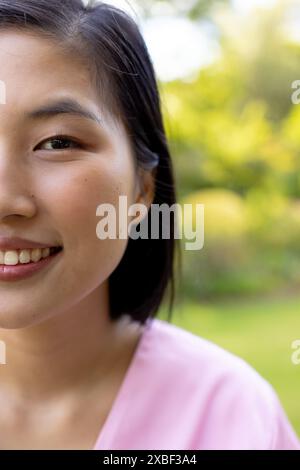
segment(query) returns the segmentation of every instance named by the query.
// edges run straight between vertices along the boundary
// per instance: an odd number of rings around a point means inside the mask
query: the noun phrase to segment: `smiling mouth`
[[[37,250],[33,256],[29,258],[26,250],[22,250],[23,254],[18,255],[17,251],[11,252],[5,257],[5,264],[0,263],[0,281],[3,282],[20,281],[30,277],[40,272],[44,271],[47,266],[52,266],[55,261],[60,259],[63,251],[63,246],[57,247],[49,247],[42,258]]]
[[[38,248],[30,250],[26,249],[0,251],[0,266],[19,266],[37,263],[53,256],[63,250],[63,246],[55,246],[57,247],[52,247],[40,249]]]

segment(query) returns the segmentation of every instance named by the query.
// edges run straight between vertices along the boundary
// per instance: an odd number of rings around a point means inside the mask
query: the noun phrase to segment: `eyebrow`
[[[85,107],[75,100],[71,98],[64,99],[48,103],[44,105],[37,109],[33,110],[26,114],[26,117],[33,119],[51,118],[58,115],[63,114],[69,114],[79,116],[91,120],[95,121],[97,124],[102,125],[101,119],[93,112]]]

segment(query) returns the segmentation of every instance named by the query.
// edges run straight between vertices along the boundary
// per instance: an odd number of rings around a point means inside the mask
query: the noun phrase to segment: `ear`
[[[149,211],[151,205],[153,202],[155,195],[155,179],[157,168],[150,170],[151,171],[140,168],[138,170],[138,176],[137,180],[138,180],[136,187],[135,195],[135,199],[134,204],[144,204]]]
[[[140,204],[144,206],[142,212],[138,210],[139,215],[131,218],[135,220],[134,225],[136,225],[142,221],[146,216],[149,211],[154,199],[155,195],[155,179],[157,168],[155,168],[149,171],[138,167],[137,176],[137,181],[134,200],[134,204]]]

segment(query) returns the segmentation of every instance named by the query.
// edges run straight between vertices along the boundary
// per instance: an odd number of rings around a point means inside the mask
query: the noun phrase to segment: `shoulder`
[[[236,388],[240,394],[242,389],[256,391],[268,398],[273,394],[273,390],[270,384],[248,363],[243,359],[214,343],[189,331],[160,319],[154,319],[150,329],[149,339],[151,343],[151,352],[153,357],[158,356],[160,361],[156,363],[158,369],[167,367],[171,377],[178,379],[179,373],[187,380],[195,383],[200,382],[203,390],[205,387],[210,390],[219,386],[225,387],[232,390],[233,394]]]
[[[237,381],[239,385],[258,387],[270,392],[270,385],[258,373],[251,365],[241,358],[211,341],[173,324],[167,322],[156,318],[152,323],[149,336],[151,341],[153,355],[160,355],[160,366],[167,365],[176,373],[180,372],[184,373],[185,377],[190,375],[194,380],[200,380],[203,384],[203,377],[213,382],[231,383]]]
[[[206,426],[206,436],[210,436],[210,430],[218,441],[218,434],[225,447],[226,440],[237,440],[242,448],[248,448],[249,442],[258,443],[264,448],[271,448],[300,445],[290,425],[273,388],[251,365],[241,358],[212,342],[175,325],[156,318],[152,322],[148,334],[148,352],[151,356],[153,375],[165,386],[165,390],[173,390],[179,400],[186,404],[186,412],[190,409],[197,413],[202,425]],[[207,441],[207,449],[211,445]]]

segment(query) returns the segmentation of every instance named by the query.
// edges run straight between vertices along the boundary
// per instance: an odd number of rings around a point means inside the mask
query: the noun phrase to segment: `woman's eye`
[[[48,139],[40,144],[39,143],[39,147],[43,146],[45,151],[46,150],[68,150],[72,148],[81,148],[81,145],[73,139],[66,136],[55,136],[52,138]],[[70,144],[75,146],[70,148]],[[52,144],[52,149],[51,147]]]

